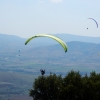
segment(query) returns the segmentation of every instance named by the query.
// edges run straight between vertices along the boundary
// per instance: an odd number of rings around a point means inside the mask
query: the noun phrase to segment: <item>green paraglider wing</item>
[[[40,37],[48,37],[53,39],[60,43],[63,48],[64,48],[64,49],[66,53],[68,48],[65,42],[59,38],[55,36],[47,34],[40,34],[36,35],[28,39],[25,43],[26,46],[28,42],[35,38]]]

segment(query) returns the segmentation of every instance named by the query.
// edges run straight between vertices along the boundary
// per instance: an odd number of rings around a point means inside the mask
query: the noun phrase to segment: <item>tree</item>
[[[80,72],[76,72],[72,70],[72,71],[68,73],[68,76],[67,74],[63,80],[63,87],[62,98],[64,98],[60,100],[76,100],[80,99],[82,95],[82,90],[83,92],[82,87],[82,79],[80,74],[78,73]]]
[[[62,78],[62,76],[60,75],[57,76],[56,74],[51,74],[48,76],[40,75],[42,76],[40,76],[36,79],[35,80],[33,84],[33,89],[30,90],[30,93],[29,93],[32,98],[33,96],[33,100],[100,100],[100,74],[96,74],[95,72],[91,72],[89,77],[87,74],[85,76],[81,76],[81,75],[78,70],[78,72],[72,70],[72,71],[69,72],[66,76]]]
[[[100,98],[100,74],[96,74],[96,72],[91,72],[89,77],[88,78],[84,77],[83,80],[84,87],[83,90],[84,88],[84,93],[83,94],[84,98],[88,99],[87,100],[91,99],[92,100],[99,100]]]
[[[33,98],[33,100],[58,100],[59,96],[59,92],[61,88],[62,83],[61,85],[62,79],[61,75],[58,76],[55,74],[52,75],[51,73],[50,76],[39,76],[37,80],[36,78],[33,84],[33,89],[30,90],[30,96],[34,97]]]

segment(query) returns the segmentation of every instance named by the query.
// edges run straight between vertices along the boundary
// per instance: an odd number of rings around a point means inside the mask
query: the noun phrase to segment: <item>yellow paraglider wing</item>
[[[28,39],[25,43],[26,46],[28,42],[35,38],[40,37],[48,37],[53,39],[60,43],[63,48],[64,48],[65,52],[67,52],[68,48],[65,42],[59,38],[55,36],[47,34],[40,34],[36,35]]]

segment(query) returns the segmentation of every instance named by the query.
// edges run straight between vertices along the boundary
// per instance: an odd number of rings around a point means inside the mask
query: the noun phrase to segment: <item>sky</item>
[[[61,34],[59,33],[78,35],[96,37],[100,37],[100,27],[97,28],[96,24],[93,20],[87,19],[89,18],[93,18],[98,22],[98,26],[100,22],[100,0],[0,0],[0,33],[4,34],[15,35],[24,38],[28,38],[34,35],[39,34]]]

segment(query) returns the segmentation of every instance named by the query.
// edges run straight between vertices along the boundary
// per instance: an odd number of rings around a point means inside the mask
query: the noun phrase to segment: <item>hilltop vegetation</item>
[[[56,76],[58,75],[54,74],[50,74],[49,76],[40,76],[36,79],[35,80],[33,84],[33,88],[30,91],[30,95],[33,99],[34,100],[99,100],[100,98],[100,74],[96,74],[95,72],[91,72],[90,75],[91,76],[84,75],[86,76],[81,76],[79,72],[71,71],[64,77],[63,79],[61,75]]]

